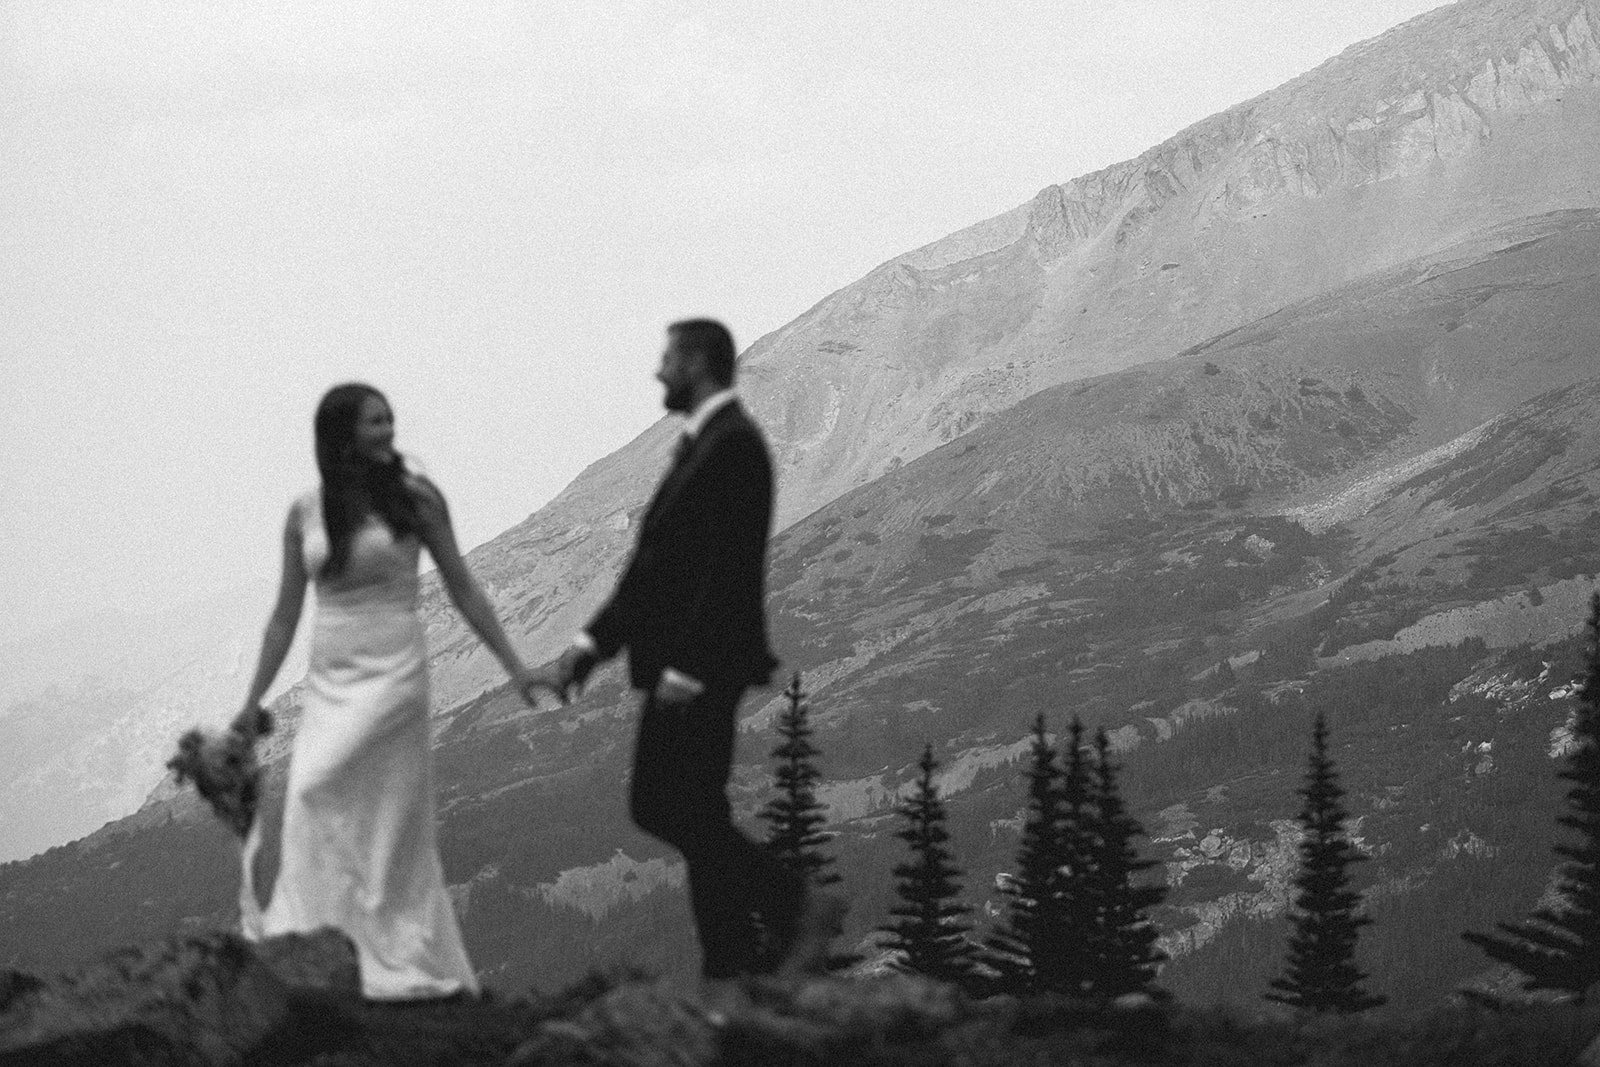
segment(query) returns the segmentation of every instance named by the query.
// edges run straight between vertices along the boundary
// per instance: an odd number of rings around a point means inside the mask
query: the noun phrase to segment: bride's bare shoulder
[[[435,483],[425,475],[414,471],[407,471],[405,478],[406,487],[425,519],[433,520],[445,517],[449,513],[443,493]]]
[[[291,501],[288,508],[288,517],[291,522],[303,523],[319,515],[322,501],[320,486],[313,486],[296,495]]]

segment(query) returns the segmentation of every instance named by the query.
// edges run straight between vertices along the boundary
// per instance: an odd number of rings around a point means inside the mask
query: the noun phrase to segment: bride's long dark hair
[[[406,468],[398,453],[387,463],[374,462],[356,451],[355,433],[362,406],[371,397],[389,404],[381,391],[363,383],[346,383],[331,388],[320,401],[314,419],[316,461],[321,475],[323,520],[329,543],[329,556],[321,571],[321,577],[338,577],[348,564],[352,538],[370,512],[377,513],[397,538],[416,533],[421,526],[416,503],[405,482]]]

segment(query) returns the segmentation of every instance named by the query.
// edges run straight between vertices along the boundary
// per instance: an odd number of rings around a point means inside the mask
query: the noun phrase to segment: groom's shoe
[[[850,906],[842,896],[829,891],[813,889],[807,893],[795,925],[794,933],[787,952],[772,972],[775,978],[792,980],[825,973],[829,943],[842,932],[842,922]]]

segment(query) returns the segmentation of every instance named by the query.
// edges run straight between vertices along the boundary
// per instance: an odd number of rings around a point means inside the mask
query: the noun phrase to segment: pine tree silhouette
[[[788,700],[788,707],[780,716],[777,729],[782,741],[770,754],[778,762],[774,775],[778,795],[762,808],[757,816],[769,824],[767,847],[785,863],[814,885],[828,885],[841,881],[840,875],[827,869],[835,861],[822,850],[833,835],[820,829],[825,822],[825,805],[816,799],[815,787],[821,776],[813,761],[820,752],[809,740],[813,732],[808,722],[809,706],[802,688],[799,673],[795,673],[782,695]]]
[[[1093,845],[1086,876],[1094,913],[1088,956],[1093,962],[1093,971],[1084,985],[1084,994],[1107,1001],[1132,993],[1148,993],[1165,954],[1155,947],[1159,932],[1146,913],[1164,900],[1167,888],[1160,884],[1136,884],[1137,875],[1155,866],[1155,861],[1140,859],[1133,840],[1145,833],[1139,821],[1127,812],[1119,793],[1116,768],[1104,729],[1096,732],[1094,772],[1089,796]],[[1074,735],[1081,729],[1074,720]]]
[[[1523,988],[1530,991],[1547,990],[1570,994],[1579,1005],[1584,1003],[1589,990],[1600,980],[1600,594],[1593,595],[1587,624],[1588,642],[1585,678],[1576,713],[1571,746],[1561,778],[1569,782],[1568,812],[1557,821],[1577,833],[1576,843],[1555,845],[1555,852],[1564,859],[1557,874],[1555,893],[1558,903],[1537,908],[1528,918],[1514,924],[1498,923],[1496,927],[1509,937],[1469,932],[1462,937],[1483,949],[1492,959],[1513,966],[1524,975]]]
[[[1297,890],[1285,976],[1271,981],[1267,999],[1319,1013],[1354,1013],[1384,1004],[1384,997],[1367,993],[1361,986],[1367,976],[1357,968],[1353,958],[1360,928],[1373,921],[1359,911],[1361,896],[1348,888],[1348,866],[1365,859],[1354,847],[1345,831],[1346,814],[1339,801],[1345,795],[1326,750],[1327,729],[1320,711],[1314,721],[1313,745],[1299,819],[1305,833],[1300,846],[1301,868],[1294,881]]]
[[[919,763],[921,773],[914,792],[898,809],[906,825],[895,834],[910,847],[912,859],[893,868],[899,900],[888,912],[897,920],[879,928],[890,936],[881,943],[900,954],[896,967],[970,988],[978,951],[966,935],[970,932],[969,907],[958,902],[960,869],[954,865],[948,842],[945,810],[932,776],[937,764],[928,744]]]
[[[1066,765],[1059,763],[1040,714],[1035,720],[1029,783],[1029,807],[1018,852],[1017,870],[1002,890],[1010,899],[1006,923],[989,937],[983,962],[999,975],[992,984],[996,992],[1024,995],[1046,992],[1081,994],[1093,971],[1093,962],[1085,952],[1094,915],[1086,877],[1091,864],[1092,839],[1087,828],[1090,780],[1081,753],[1082,726],[1075,718],[1066,745]]]
[[[769,753],[777,762],[773,781],[779,793],[758,812],[758,817],[769,824],[767,847],[783,862],[816,887],[840,883],[841,875],[829,869],[835,861],[823,848],[835,835],[824,830],[826,806],[816,798],[815,786],[822,777],[813,760],[821,753],[810,741],[808,694],[802,689],[800,673],[796,672],[782,694],[789,703],[776,724],[782,742]],[[829,971],[842,971],[860,962],[860,954],[848,952],[830,952],[826,960]],[[762,956],[768,963],[776,949],[765,917],[755,916],[757,925],[764,930]]]

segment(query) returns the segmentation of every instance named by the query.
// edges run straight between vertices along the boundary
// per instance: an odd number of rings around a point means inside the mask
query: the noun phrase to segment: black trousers
[[[726,792],[734,750],[737,708],[745,686],[713,685],[692,702],[676,707],[658,704],[650,695],[644,701],[635,747],[629,812],[640,829],[680,850],[686,863],[691,906],[703,952],[702,974],[709,979],[723,979],[760,969],[758,916],[769,930],[791,930],[804,893],[804,881],[734,825]]]

